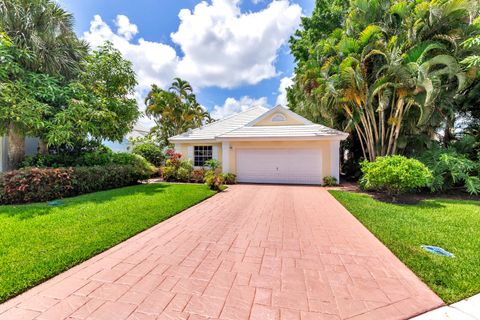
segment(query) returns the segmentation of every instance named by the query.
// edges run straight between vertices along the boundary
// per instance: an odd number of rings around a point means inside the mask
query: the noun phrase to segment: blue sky
[[[93,48],[109,39],[133,63],[139,82],[137,97],[140,103],[148,90],[149,85],[154,83],[166,88],[176,75],[192,82],[199,101],[218,118],[243,110],[254,104],[271,106],[284,101],[283,95],[278,99],[282,87],[288,85],[294,66],[288,47],[288,38],[298,27],[301,15],[310,15],[315,0],[208,0],[203,2],[196,0],[58,0],[63,7],[74,14],[76,21],[75,29],[78,35],[88,41]],[[144,124],[149,124],[148,119],[143,119]]]

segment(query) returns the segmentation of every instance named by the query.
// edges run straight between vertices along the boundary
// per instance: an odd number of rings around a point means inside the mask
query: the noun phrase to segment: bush
[[[190,181],[191,176],[193,171],[193,166],[190,160],[181,160],[181,153],[176,153],[172,150],[168,150],[166,155],[170,158],[165,161],[166,166],[162,168],[162,176],[165,181],[177,181],[186,182]]]
[[[465,155],[460,153],[454,148],[440,149],[440,147],[434,147],[434,148],[424,153],[419,158],[431,171],[433,174],[433,178],[431,183],[429,186],[432,192],[442,191],[446,191],[455,187],[463,187],[471,194],[480,194],[480,161],[476,162],[470,159]]]
[[[131,185],[146,177],[138,168],[131,165],[109,165],[107,166],[77,167],[73,168],[26,168],[5,173],[0,176],[0,201],[4,204],[24,203],[45,201],[109,189]]]
[[[161,169],[161,175],[164,181],[175,181],[176,179],[176,168],[172,166],[166,166],[162,168]]]
[[[94,148],[72,152],[63,152],[47,154],[46,155],[38,154],[34,156],[27,156],[20,165],[21,168],[28,167],[56,168],[65,167],[90,166],[111,164],[113,152],[108,147],[102,146],[98,146]]]
[[[327,176],[323,178],[323,182],[324,186],[336,186],[337,184],[337,179],[335,177],[331,176]]]
[[[417,160],[396,155],[394,156],[378,157],[375,162],[364,161],[361,165],[363,175],[360,181],[362,187],[368,190],[384,191],[388,194],[392,196],[411,191],[428,186],[432,180],[432,174],[428,168],[421,162]]]
[[[236,175],[232,173],[227,173],[223,174],[224,183],[228,185],[235,184],[236,182]]]
[[[193,182],[202,183],[204,182],[205,170],[203,169],[194,169],[192,172],[191,177],[191,181]]]
[[[221,166],[221,162],[219,160],[215,159],[211,159],[206,161],[205,160],[204,166],[210,169],[211,170],[215,170],[220,168]]]
[[[154,166],[141,156],[136,154],[126,153],[113,153],[111,163],[115,165],[128,165],[133,167],[136,173],[141,179],[145,179],[149,178],[155,174],[157,170]]]
[[[154,166],[159,167],[164,163],[165,157],[162,148],[151,142],[147,142],[142,144],[136,145],[134,146],[132,152],[141,156],[154,165]]]
[[[215,190],[217,191],[221,190],[223,185],[224,181],[223,175],[220,173],[218,169],[216,170],[210,170],[206,171],[205,176],[205,181],[206,185],[208,185],[211,190]]]

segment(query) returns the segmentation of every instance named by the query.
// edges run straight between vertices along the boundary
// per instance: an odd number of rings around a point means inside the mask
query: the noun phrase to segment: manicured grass
[[[447,303],[452,303],[480,292],[480,201],[432,199],[425,200],[413,205],[400,205],[381,202],[363,194],[338,191],[329,191],[338,200],[418,276]],[[442,257],[426,252],[420,245],[434,245],[439,246],[455,254],[455,258]]]
[[[0,302],[5,300],[99,253],[197,203],[216,193],[204,185],[168,184],[150,184],[105,191],[62,200],[65,204],[55,208],[42,203],[38,204],[9,206],[0,206]]]

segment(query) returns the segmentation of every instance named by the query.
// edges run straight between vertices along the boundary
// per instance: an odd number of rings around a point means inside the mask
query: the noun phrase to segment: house
[[[8,137],[6,136],[0,136],[0,172],[3,172],[7,170],[8,164]],[[39,139],[34,137],[26,137],[25,140],[25,155],[29,156],[30,155],[34,155],[36,154],[38,149]]]
[[[223,173],[236,173],[238,182],[253,183],[323,184],[323,177],[332,176],[339,180],[339,173],[340,141],[347,138],[348,134],[312,122],[282,106],[278,106],[272,109],[256,106],[245,111],[204,126],[170,138],[170,142],[174,144],[176,151],[182,153],[183,157],[191,159],[195,167],[202,167],[207,159],[218,159],[222,164]]]
[[[108,141],[106,140],[102,143],[107,147],[109,147],[112,151],[117,152],[131,152],[132,146],[130,139],[135,139],[142,138],[148,135],[150,129],[146,127],[139,123],[137,123],[134,127],[131,132],[126,135],[121,142],[113,141]]]

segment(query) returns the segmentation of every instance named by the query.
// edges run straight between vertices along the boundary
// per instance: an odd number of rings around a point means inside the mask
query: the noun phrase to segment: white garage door
[[[320,150],[310,149],[237,149],[237,156],[236,160],[237,166],[237,179],[239,182],[262,183],[281,183],[304,184],[321,184],[322,180],[321,168],[322,167]]]

